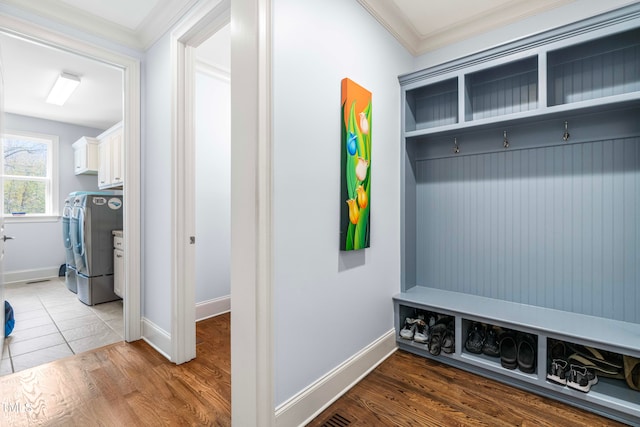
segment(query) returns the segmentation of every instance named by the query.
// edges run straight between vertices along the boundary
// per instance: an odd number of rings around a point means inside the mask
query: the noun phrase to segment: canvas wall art
[[[371,188],[371,125],[372,93],[346,77],[341,84],[341,212],[340,249],[347,251],[363,249],[370,246]]]

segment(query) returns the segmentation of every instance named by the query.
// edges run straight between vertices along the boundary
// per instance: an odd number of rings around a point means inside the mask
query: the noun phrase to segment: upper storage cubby
[[[527,58],[465,75],[465,121],[471,121],[537,109],[538,105],[538,56]]]
[[[458,123],[458,78],[452,78],[447,80],[438,82],[417,88],[406,92],[405,127],[406,131],[413,131],[443,126]]]
[[[415,142],[432,142],[442,137],[461,140],[463,134],[472,135],[476,131],[494,127],[502,133],[506,124],[519,124],[552,118],[567,120],[568,114],[581,114],[610,111],[632,106],[640,100],[640,4],[636,3],[627,7],[475,53],[468,56],[399,77],[404,96],[403,115],[404,136]]]
[[[554,106],[625,94],[640,91],[640,29],[635,29],[548,52],[548,78],[547,94],[549,106]]]

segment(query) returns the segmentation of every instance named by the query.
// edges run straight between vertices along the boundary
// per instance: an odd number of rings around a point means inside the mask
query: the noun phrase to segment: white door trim
[[[141,298],[140,285],[141,269],[140,250],[141,246],[140,217],[141,206],[140,181],[140,64],[138,59],[111,51],[36,25],[30,22],[16,19],[7,15],[0,15],[0,31],[80,55],[92,58],[117,67],[123,70],[123,114],[126,143],[124,148],[125,174],[124,201],[125,205],[124,224],[124,244],[126,256],[125,263],[124,333],[126,341],[135,341],[141,338]]]
[[[195,338],[195,244],[190,240],[195,237],[195,136],[194,107],[195,65],[194,48],[229,22],[230,0],[204,2],[195,7],[189,14],[171,33],[170,50],[172,69],[172,207],[172,270],[171,293],[172,297],[171,350],[171,360],[178,364],[186,362],[196,357]]]
[[[194,155],[193,133],[193,110],[193,72],[189,46],[197,46],[225,24],[230,12],[231,22],[231,114],[232,118],[231,169],[231,315],[232,425],[275,426],[274,399],[272,299],[272,222],[271,218],[272,182],[271,87],[271,0],[210,0],[198,5],[171,35],[171,61],[174,73],[173,151],[176,162],[172,171],[175,210],[173,220],[174,251],[172,285],[173,305],[172,328],[172,360],[179,364],[195,354],[195,326],[194,322],[195,302],[192,296],[195,291],[194,268],[188,259],[194,248],[188,242],[188,232],[194,230],[193,205],[178,203],[178,191],[185,202],[194,203],[193,190],[186,187],[194,178],[194,170],[188,167]]]
[[[273,172],[272,97],[272,39],[271,35],[272,7],[271,0],[233,0],[231,8],[231,119],[232,125],[231,164],[231,296],[232,330],[231,336],[232,372],[232,423],[238,426],[275,426],[274,395],[274,346],[272,293],[273,289],[272,257],[273,245],[272,203],[273,195]]]

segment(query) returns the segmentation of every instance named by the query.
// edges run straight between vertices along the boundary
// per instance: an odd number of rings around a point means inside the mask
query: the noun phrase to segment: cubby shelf
[[[562,118],[569,115],[598,113],[625,109],[640,105],[640,91],[609,96],[592,100],[576,101],[570,104],[563,104],[514,113],[503,116],[496,116],[458,123],[415,130],[405,130],[404,137],[409,140],[428,141],[430,138],[471,133],[488,128],[498,128],[532,122],[532,120],[546,120],[556,117]]]
[[[459,86],[457,76],[416,87],[415,82],[410,89],[404,90],[405,118],[404,137],[409,138],[431,135],[512,121],[545,117],[569,112],[614,109],[622,107],[626,104],[640,101],[640,30],[632,29],[613,35],[555,50],[537,49],[536,55],[464,74]],[[543,79],[538,68],[539,63],[547,64]],[[408,77],[399,77],[402,84],[405,79],[413,81],[417,78],[413,74]],[[461,86],[464,94],[461,98],[458,94]],[[465,111],[460,118],[459,111]],[[540,100],[546,100],[545,104],[541,104]]]
[[[399,332],[406,313],[412,309],[436,312],[456,317],[456,349],[454,353],[434,356],[428,352],[428,346],[397,337],[397,343],[399,348],[421,356],[442,362],[544,395],[549,395],[572,404],[594,410],[594,404],[598,411],[625,422],[637,420],[640,413],[640,392],[630,389],[623,380],[601,378],[589,393],[584,393],[547,381],[547,339],[551,338],[612,351],[629,356],[640,357],[640,325],[573,313],[437,289],[421,287],[415,287],[407,292],[400,293],[394,297],[396,328]],[[499,358],[467,352],[464,348],[466,330],[462,325],[467,321],[476,321],[538,336],[536,371],[531,374],[502,367]]]
[[[437,128],[458,123],[458,82],[457,78],[452,78],[447,80],[438,82],[407,92],[406,97],[406,116],[405,128],[408,130],[419,130]]]
[[[587,394],[546,381],[548,339],[562,340],[640,359],[640,294],[636,289],[640,274],[640,236],[636,218],[640,217],[640,77],[640,2],[591,18],[505,44],[443,64],[399,77],[402,98],[401,237],[401,288],[394,301],[398,348],[446,363],[633,424],[640,420],[640,392],[628,388],[624,381],[602,378]],[[537,366],[533,375],[502,367],[499,359],[467,352],[463,342],[471,322],[480,322],[537,336]],[[413,310],[432,311],[455,318],[456,349],[452,354],[430,355],[428,347],[399,337],[404,317]]]

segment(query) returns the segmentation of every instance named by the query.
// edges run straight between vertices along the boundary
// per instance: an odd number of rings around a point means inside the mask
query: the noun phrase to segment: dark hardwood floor
[[[46,425],[61,426],[163,426],[194,425],[231,426],[230,347],[230,315],[226,314],[197,323],[197,359],[176,367],[142,340],[129,344],[121,342],[0,378],[0,426]]]
[[[330,427],[381,426],[546,426],[552,427],[567,426],[620,426],[624,425],[585,411],[580,410],[557,401],[538,396],[489,379],[402,351],[397,351],[364,379],[312,421],[307,427],[324,426]]]
[[[0,426],[46,425],[59,426],[173,426],[182,425],[205,426],[231,426],[230,389],[230,315],[226,314],[197,323],[197,359],[176,367],[143,341],[111,345],[0,378]],[[315,426],[432,426],[615,426],[620,424],[548,399],[542,398],[399,350],[362,381],[308,425]],[[346,424],[334,424],[336,414],[343,416]]]

